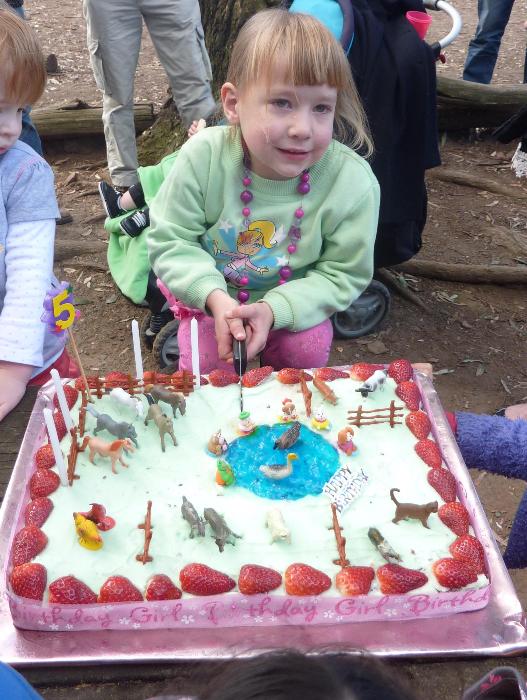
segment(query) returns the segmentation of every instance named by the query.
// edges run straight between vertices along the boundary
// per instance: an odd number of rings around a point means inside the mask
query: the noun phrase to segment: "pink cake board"
[[[457,480],[459,496],[471,513],[475,532],[485,548],[491,582],[488,587],[474,591],[395,597],[344,599],[292,600],[286,597],[273,604],[263,595],[251,599],[241,596],[229,597],[229,605],[204,599],[142,605],[85,606],[84,610],[28,603],[11,595],[11,607],[20,625],[37,629],[17,629],[13,625],[5,582],[5,571],[0,581],[0,647],[3,661],[19,666],[65,664],[162,662],[247,656],[262,650],[286,646],[306,650],[337,648],[351,653],[364,650],[383,657],[502,655],[520,653],[527,649],[527,633],[524,614],[467,470],[463,463],[431,381],[418,373],[424,405],[432,421],[434,436],[441,447],[447,464]],[[42,410],[46,405],[51,388],[44,388],[38,396],[0,513],[0,570],[5,570],[11,541],[26,490],[26,477],[35,443],[42,429]],[[458,608],[468,611],[449,615],[449,610]],[[102,631],[82,631],[95,625]],[[165,629],[166,624],[173,624],[177,629]]]

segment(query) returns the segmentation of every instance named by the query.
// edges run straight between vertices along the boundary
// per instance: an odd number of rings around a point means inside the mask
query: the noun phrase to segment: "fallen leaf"
[[[478,365],[478,367],[476,369],[475,376],[478,377],[484,374],[485,373],[485,369],[483,365]]]
[[[446,368],[439,370],[433,372],[434,376],[446,375],[447,374],[456,372],[455,371],[455,369],[451,369]]]
[[[500,383],[501,383],[505,391],[509,394],[511,394],[511,392],[507,385],[503,379],[500,379]]]
[[[105,299],[105,303],[107,304],[111,304],[116,302],[118,298],[118,294],[114,294],[109,296]]]
[[[383,342],[379,340],[375,340],[368,343],[366,347],[371,353],[376,355],[386,353],[388,350],[387,346]]]
[[[91,300],[87,298],[79,297],[75,297],[75,306],[80,306],[85,305],[92,304],[95,303]]]

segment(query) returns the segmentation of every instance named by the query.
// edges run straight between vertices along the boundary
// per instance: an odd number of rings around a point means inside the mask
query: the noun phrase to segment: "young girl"
[[[262,352],[262,363],[274,366],[314,367],[327,364],[332,338],[331,315],[348,307],[366,287],[372,276],[374,243],[379,204],[379,186],[367,163],[351,149],[332,139],[334,129],[340,137],[351,132],[351,147],[371,152],[363,113],[344,52],[330,32],[311,16],[274,9],[255,14],[242,29],[233,48],[227,79],[220,92],[225,116],[231,126],[203,129],[185,144],[150,208],[151,227],[146,238],[153,270],[176,300],[181,319],[179,335],[181,369],[190,369],[189,314],[182,305],[199,313],[199,338],[202,372],[210,371],[232,357],[232,339],[246,340],[249,360]]]
[[[47,381],[49,368],[54,365],[63,376],[78,376],[78,370],[64,350],[64,339],[53,335],[41,320],[44,298],[54,280],[52,271],[55,223],[58,212],[54,191],[52,171],[43,159],[18,139],[21,133],[23,108],[37,102],[44,89],[46,77],[43,59],[36,37],[27,23],[10,10],[0,8],[0,421],[21,400],[28,383],[41,384]]]

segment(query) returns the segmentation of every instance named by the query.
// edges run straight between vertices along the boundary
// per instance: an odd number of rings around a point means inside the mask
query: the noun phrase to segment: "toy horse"
[[[79,451],[83,451],[87,446],[89,451],[89,461],[95,465],[94,459],[96,454],[111,460],[112,473],[117,474],[116,468],[116,462],[118,461],[125,467],[129,466],[124,461],[122,457],[123,452],[133,452],[135,449],[132,441],[128,438],[113,441],[112,443],[105,441],[100,438],[96,437],[85,436]]]

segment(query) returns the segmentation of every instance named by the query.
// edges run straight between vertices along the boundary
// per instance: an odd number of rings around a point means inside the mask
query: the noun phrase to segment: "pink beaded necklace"
[[[284,284],[289,280],[292,274],[292,270],[289,264],[292,256],[297,250],[298,243],[301,238],[301,222],[304,215],[304,211],[302,207],[304,195],[308,194],[310,190],[310,177],[309,170],[307,169],[300,174],[297,189],[298,193],[302,196],[302,200],[298,208],[295,210],[293,223],[290,227],[288,232],[289,242],[287,249],[289,256],[287,263],[279,268],[279,284]],[[243,204],[242,212],[243,220],[243,230],[247,230],[250,223],[249,218],[251,210],[248,206],[254,197],[249,188],[252,182],[249,157],[246,155],[243,160],[244,170],[242,181],[244,189],[239,196]],[[245,289],[239,289],[237,296],[238,300],[243,304],[249,301],[250,295],[249,291]],[[248,286],[249,280],[247,276],[243,275],[238,283],[240,287]]]

